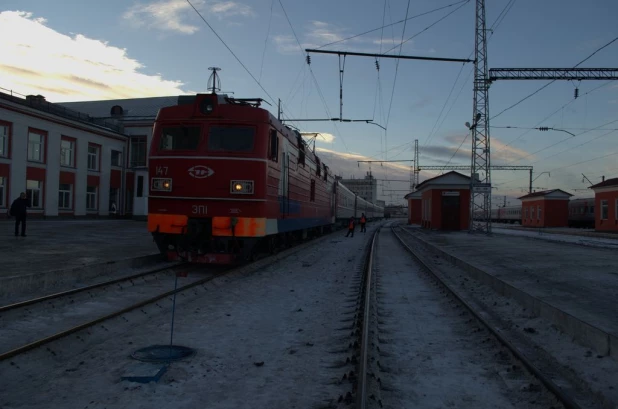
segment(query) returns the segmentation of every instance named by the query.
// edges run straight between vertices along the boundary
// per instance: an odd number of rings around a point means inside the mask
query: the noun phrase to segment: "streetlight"
[[[532,185],[534,181],[538,179],[541,175],[546,174],[548,174],[549,177],[551,177],[550,172],[543,172],[539,174],[536,178],[532,179],[532,171],[530,171],[530,175],[529,190],[529,194],[532,193]]]

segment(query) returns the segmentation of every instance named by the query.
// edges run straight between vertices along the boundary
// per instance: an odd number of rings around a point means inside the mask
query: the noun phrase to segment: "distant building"
[[[346,187],[359,196],[364,199],[373,203],[377,203],[377,180],[372,176],[370,172],[367,172],[366,176],[362,179],[342,179],[341,181]]]
[[[590,187],[595,193],[595,231],[607,231],[618,232],[618,178],[611,178],[603,181]]]
[[[559,189],[554,189],[538,192],[534,192],[519,198],[522,202],[522,209],[521,214],[522,226],[533,227],[563,227],[568,226],[569,211],[568,208],[570,198],[572,195]]]

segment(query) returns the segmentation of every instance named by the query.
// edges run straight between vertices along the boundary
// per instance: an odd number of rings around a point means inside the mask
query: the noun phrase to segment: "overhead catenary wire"
[[[264,46],[262,56],[260,70],[259,80],[261,81],[263,72],[263,68],[266,50],[269,36],[270,36],[270,32],[272,20],[274,4],[275,0],[272,0],[270,10],[270,14],[267,32],[266,37],[264,42]]]
[[[190,0],[186,0],[187,2],[193,9],[201,19],[215,35],[228,50],[237,61],[270,99],[275,107],[278,103],[267,90],[263,87],[261,83],[246,66],[227,44],[219,34],[214,29],[203,16],[196,7],[192,4]]]
[[[316,88],[324,106],[326,113],[329,118],[333,118],[327,104],[316,77],[310,65],[309,64],[309,69],[315,84]],[[278,0],[283,12],[295,38],[301,52],[306,59],[307,55],[302,46],[296,33],[289,17],[283,5],[282,0]],[[337,132],[337,133],[343,144],[345,149],[348,153],[350,152],[341,133],[338,128],[336,123],[334,121],[333,124]]]
[[[392,27],[399,24],[404,23],[410,20],[414,19],[430,14],[434,13],[438,11],[452,7],[462,3],[466,3],[471,0],[463,0],[455,3],[444,6],[425,12],[412,16],[406,18],[390,24],[384,26],[384,20],[381,27],[376,28],[339,40],[334,41],[320,46],[314,49],[319,49],[343,42],[380,30],[383,32],[384,28]],[[385,2],[385,10],[386,8],[386,0]]]

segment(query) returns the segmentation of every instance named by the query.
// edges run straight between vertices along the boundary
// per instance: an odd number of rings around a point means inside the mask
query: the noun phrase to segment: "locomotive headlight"
[[[235,194],[254,194],[254,181],[250,180],[232,180],[230,186],[230,193]]]
[[[172,190],[172,179],[166,178],[152,178],[151,181],[151,190],[154,191],[162,191],[171,192]]]

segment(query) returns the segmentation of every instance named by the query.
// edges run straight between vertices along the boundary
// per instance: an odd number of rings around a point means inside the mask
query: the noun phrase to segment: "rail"
[[[486,320],[448,284],[427,264],[422,260],[415,250],[408,245],[395,230],[395,227],[391,227],[393,233],[402,245],[417,261],[423,268],[427,271],[451,294],[464,306],[473,317],[477,320],[491,333],[495,336],[498,341],[508,349],[517,359],[521,361],[532,374],[543,383],[545,387],[555,395],[567,409],[581,409],[581,406],[574,402],[571,397],[564,393],[560,387],[555,384],[552,380],[543,373],[501,333],[499,329],[495,328]],[[408,235],[414,238],[412,233],[405,231]]]

